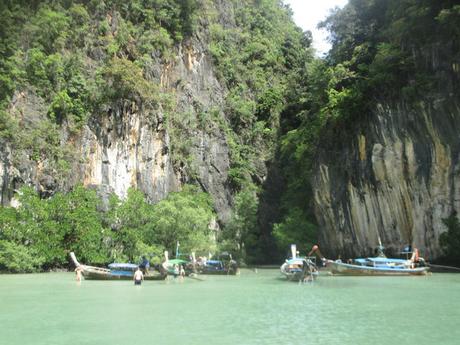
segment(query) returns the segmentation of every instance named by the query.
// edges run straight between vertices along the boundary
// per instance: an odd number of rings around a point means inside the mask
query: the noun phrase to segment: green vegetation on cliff
[[[76,138],[83,126],[93,119],[104,116],[109,108],[134,103],[137,108],[155,112],[160,106],[165,115],[168,132],[171,136],[171,153],[176,168],[185,168],[193,180],[197,177],[190,151],[191,139],[186,139],[192,128],[203,130],[217,128],[225,134],[230,151],[229,185],[235,197],[233,216],[216,239],[220,245],[248,261],[272,257],[259,242],[268,233],[257,224],[258,201],[267,162],[272,160],[276,151],[281,113],[292,78],[305,68],[307,62],[313,60],[309,37],[293,24],[290,11],[277,1],[229,1],[225,6],[208,1],[140,0],[127,2],[110,0],[105,2],[91,1],[55,1],[27,2],[7,1],[2,4],[2,17],[11,24],[1,28],[0,37],[5,48],[0,52],[2,76],[0,129],[1,137],[15,151],[24,153],[18,160],[28,157],[45,166],[48,174],[55,179],[54,186],[59,189],[64,186],[74,154],[71,146],[67,147],[62,138],[64,130]],[[189,113],[176,113],[174,94],[161,89],[153,68],[158,62],[167,64],[174,60],[174,52],[177,46],[204,32],[209,34],[209,53],[213,60],[219,80],[228,90],[223,109],[200,111],[196,119],[193,110]],[[8,108],[21,91],[27,96],[35,95],[39,98],[46,116],[20,121],[20,115]],[[133,253],[128,244],[137,240],[121,234],[128,225],[123,225],[117,236],[120,241],[125,237],[124,254]],[[34,128],[47,128],[47,140],[38,140],[43,132]],[[95,261],[88,253],[87,261]],[[163,238],[170,245],[164,233]]]
[[[43,166],[46,174],[54,180],[53,188],[62,189],[69,178],[71,162],[75,160],[75,148],[71,144],[78,136],[81,129],[91,119],[104,116],[109,108],[133,103],[142,109],[152,109],[158,106],[161,97],[158,87],[158,82],[148,76],[153,59],[168,59],[177,43],[190,35],[196,26],[197,1],[192,0],[182,1],[165,0],[149,1],[54,1],[6,1],[0,2],[0,18],[3,24],[0,29],[0,144],[14,152],[13,162],[15,166],[23,164],[27,159]],[[22,113],[14,106],[25,100],[34,100],[37,109]]]
[[[308,49],[311,42],[309,35],[304,33],[291,22],[289,10],[281,7],[277,1],[248,1],[232,1],[235,21],[234,25],[226,25],[224,18],[218,18],[210,26],[211,41],[209,49],[215,61],[219,77],[229,89],[226,99],[225,111],[231,128],[227,132],[231,150],[232,165],[229,173],[232,183],[236,190],[240,190],[255,177],[260,175],[256,163],[272,159],[276,146],[281,112],[284,106],[287,89],[293,76],[312,59],[312,51]]]
[[[292,82],[287,105],[281,116],[280,162],[284,179],[287,183],[281,204],[284,216],[283,222],[275,226],[275,235],[286,243],[301,240],[300,236],[304,235],[314,227],[315,219],[312,210],[311,174],[317,168],[315,160],[319,152],[326,156],[335,157],[350,140],[360,134],[360,126],[370,119],[377,103],[386,101],[393,105],[399,102],[413,103],[423,100],[430,102],[440,96],[444,98],[458,98],[459,92],[460,71],[458,58],[460,51],[460,32],[457,24],[460,19],[460,7],[456,1],[402,0],[350,0],[346,6],[333,12],[321,25],[330,31],[332,49],[325,60],[311,62]]]
[[[287,111],[291,117],[296,115],[285,109],[290,93],[297,88],[294,82],[314,59],[309,32],[303,32],[293,24],[290,10],[276,1],[247,1],[231,1],[235,23],[229,23],[223,15],[215,17],[210,26],[211,42],[209,48],[216,65],[219,79],[224,82],[229,91],[226,98],[225,111],[228,117],[227,140],[230,146],[231,164],[229,174],[230,182],[236,193],[233,217],[227,227],[223,231],[223,246],[248,262],[272,262],[277,259],[275,240],[271,234],[271,224],[279,218],[279,211],[269,216],[267,220],[261,220],[261,204],[258,200],[263,192],[263,179],[267,174],[267,163],[274,160],[277,154],[281,123]],[[314,241],[315,231],[299,236]],[[304,228],[298,228],[299,233],[304,233]],[[287,241],[280,241],[279,248]],[[292,103],[300,101],[292,98]]]
[[[142,253],[158,254],[164,249],[171,249],[179,239],[183,251],[225,249],[247,262],[272,262],[279,259],[289,243],[294,242],[305,248],[317,241],[317,229],[312,207],[311,179],[318,151],[330,151],[358,128],[360,121],[371,115],[373,104],[385,99],[412,101],[439,93],[458,95],[460,42],[459,33],[460,6],[453,0],[350,0],[348,5],[332,14],[322,25],[330,31],[333,47],[327,59],[316,59],[310,47],[312,37],[295,26],[289,9],[277,0],[236,0],[215,2],[207,0],[169,0],[43,1],[7,0],[0,3],[0,133],[1,152],[17,167],[33,161],[53,182],[39,194],[28,188],[21,189],[19,209],[0,208],[0,268],[18,272],[64,265],[69,250],[73,250],[87,263],[104,263],[113,259],[135,259]],[[215,233],[207,227],[214,217],[210,197],[190,186],[151,206],[139,191],[131,190],[126,200],[111,199],[109,205],[103,205],[94,192],[75,185],[71,178],[73,161],[78,160],[74,145],[85,126],[101,120],[116,107],[142,110],[153,120],[158,112],[171,141],[168,147],[176,172],[183,169],[190,182],[200,181],[192,153],[192,132],[223,133],[229,150],[230,167],[225,187],[231,193],[232,217]],[[178,51],[197,42],[201,43],[214,64],[214,71],[223,89],[223,103],[207,109],[191,100],[190,110],[178,111],[175,89],[163,87],[158,69],[173,64]],[[26,98],[34,101],[34,111],[22,112],[16,107]]]
[[[441,234],[439,240],[442,248],[444,252],[444,257],[441,258],[441,260],[451,264],[460,265],[460,259],[459,252],[458,248],[460,247],[460,222],[458,218],[457,212],[454,211],[449,217],[442,220],[447,229],[447,231]]]

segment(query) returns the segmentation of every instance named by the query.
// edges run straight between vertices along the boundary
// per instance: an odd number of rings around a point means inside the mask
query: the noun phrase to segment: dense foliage
[[[140,191],[130,190],[126,199],[121,201],[113,194],[106,210],[95,191],[78,186],[68,193],[57,193],[48,199],[41,199],[33,189],[25,187],[20,190],[18,197],[19,208],[0,207],[0,269],[16,272],[37,270],[66,266],[69,260],[69,252],[74,251],[82,263],[103,264],[117,260],[124,261],[139,262],[141,256],[148,256],[154,261],[161,261],[164,249],[172,253],[178,240],[184,252],[206,252],[213,249],[212,238],[208,225],[215,218],[209,196],[192,186],[185,186],[183,191],[174,193],[164,200],[155,205],[150,205]]]
[[[280,160],[287,187],[283,193],[281,206],[284,216],[283,222],[275,226],[274,234],[283,244],[296,241],[309,242],[301,237],[313,232],[315,220],[312,211],[311,173],[315,163],[315,157],[320,151],[333,155],[343,143],[358,131],[363,119],[369,119],[377,103],[386,101],[392,104],[399,102],[413,103],[423,99],[429,102],[439,96],[458,97],[460,74],[458,59],[460,52],[460,35],[458,24],[460,20],[460,7],[457,1],[445,0],[440,1],[420,0],[351,0],[344,8],[335,10],[321,25],[330,31],[332,49],[326,59],[313,61],[294,78],[287,97],[287,104],[281,116]]]
[[[311,175],[317,152],[339,144],[362,119],[370,115],[374,104],[385,99],[412,101],[439,93],[458,94],[460,41],[459,36],[460,7],[455,0],[350,0],[348,5],[332,14],[322,25],[330,31],[333,47],[326,59],[316,59],[310,46],[312,38],[293,24],[291,10],[277,0],[135,0],[131,1],[111,0],[53,0],[41,1],[5,0],[0,3],[0,129],[0,145],[9,149],[15,167],[28,160],[43,168],[42,174],[54,178],[48,191],[39,194],[28,188],[22,189],[19,198],[21,205],[18,209],[0,208],[0,268],[12,271],[30,271],[65,265],[70,249],[87,263],[103,263],[113,260],[136,260],[142,253],[159,257],[164,249],[173,251],[178,240],[182,251],[227,250],[246,262],[272,262],[281,258],[290,242],[306,248],[316,241],[317,231],[312,210]],[[198,175],[191,153],[192,133],[219,131],[225,134],[230,153],[229,188],[232,194],[233,208],[230,221],[215,232],[208,227],[214,217],[210,197],[189,186],[154,205],[149,204],[139,191],[131,190],[126,200],[119,200],[114,195],[106,206],[93,191],[67,184],[76,155],[72,144],[84,126],[106,116],[108,109],[127,105],[154,115],[161,110],[166,129],[171,139],[170,152],[175,169],[185,169],[190,181],[196,181]],[[177,112],[175,93],[162,87],[156,67],[174,62],[177,50],[194,40],[207,44],[206,53],[212,58],[216,74],[226,93],[222,108],[200,109],[200,105],[190,104],[190,111]],[[276,162],[279,188],[266,197],[275,211],[268,220],[262,218],[262,194],[267,193],[268,167]],[[38,110],[23,114],[14,107],[26,97],[33,100]]]
[[[460,258],[458,249],[460,244],[460,222],[458,218],[457,212],[454,211],[449,217],[442,220],[447,229],[447,231],[441,234],[439,239],[441,247],[444,251],[444,257],[441,258],[441,260],[451,264],[460,265]]]
[[[52,177],[51,189],[67,190],[71,164],[76,157],[72,143],[73,138],[90,119],[102,116],[111,107],[134,103],[140,110],[155,110],[164,99],[171,104],[170,98],[162,96],[156,79],[150,74],[154,60],[165,61],[172,58],[174,47],[196,31],[198,18],[197,12],[202,4],[195,0],[77,1],[7,1],[0,2],[0,17],[3,24],[0,28],[0,144],[12,151],[13,164],[20,165],[29,160],[43,167],[42,174]],[[211,237],[206,226],[214,216],[209,198],[191,187],[154,206],[160,209],[168,209],[176,219],[185,222],[182,228],[174,228],[166,213],[163,218],[139,191],[130,191],[128,198],[122,201],[112,196],[109,210],[101,212],[100,199],[94,192],[77,186],[68,193],[55,193],[50,199],[40,199],[52,195],[56,190],[38,194],[28,188],[21,190],[19,197],[21,205],[17,210],[5,208],[0,209],[1,270],[24,271],[61,266],[67,263],[69,250],[73,251],[85,262],[98,264],[114,260],[136,260],[140,254],[153,254],[157,256],[165,249],[173,250],[175,241],[180,240],[185,249],[200,249],[210,242]],[[36,111],[23,114],[10,106],[24,98],[33,99],[37,107]]]
[[[271,256],[259,242],[263,231],[267,236],[267,229],[262,230],[257,221],[261,180],[266,173],[265,165],[275,154],[281,114],[291,79],[305,68],[307,62],[313,59],[309,33],[304,33],[292,23],[290,10],[276,0],[231,1],[226,4],[233,9],[228,13],[220,12],[220,5],[207,0],[144,0],[128,1],[109,0],[105,1],[6,1],[1,4],[1,16],[7,24],[0,29],[0,38],[2,45],[0,64],[2,80],[0,96],[0,139],[16,152],[20,152],[17,163],[27,157],[46,167],[45,173],[54,178],[54,189],[63,189],[70,173],[71,161],[75,159],[73,148],[62,140],[62,129],[75,136],[89,120],[100,117],[111,107],[134,103],[138,108],[153,111],[160,107],[165,116],[168,133],[171,137],[171,155],[176,168],[185,168],[192,179],[197,176],[190,152],[190,130],[219,130],[225,133],[231,156],[229,183],[236,198],[232,220],[215,239],[220,246],[249,261]],[[175,46],[192,38],[199,31],[209,33],[209,52],[215,63],[217,76],[228,91],[223,108],[186,113],[176,112],[174,94],[162,89],[154,71],[155,64],[173,62]],[[131,259],[137,254],[136,241],[152,247],[156,244],[145,240],[146,224],[154,223],[161,228],[166,226],[162,234],[163,245],[171,247],[175,240],[174,232],[202,228],[207,214],[200,215],[203,220],[190,224],[179,221],[193,206],[184,204],[184,210],[171,214],[171,220],[158,223],[158,214],[147,206],[131,205],[127,203],[116,212],[133,213],[132,223],[118,224],[119,230],[109,244],[105,238],[100,257],[126,255]],[[26,114],[29,118],[22,122],[21,115],[7,108],[18,96],[19,91],[26,97],[36,96],[42,107],[42,115]],[[198,230],[196,242],[181,239],[182,248],[211,246]],[[171,211],[167,206],[172,195],[158,208],[167,215]],[[140,202],[141,196],[132,191],[129,200]],[[101,261],[89,253],[83,259],[94,262]],[[45,259],[46,265],[58,265],[62,262]],[[176,228],[167,233],[174,222]]]
[[[277,1],[247,1],[233,1],[236,24],[229,27],[219,21],[213,22],[210,27],[211,38],[210,51],[215,61],[220,78],[227,86],[229,90],[226,100],[226,113],[229,118],[231,130],[227,131],[231,150],[232,166],[230,172],[231,181],[237,191],[249,184],[254,176],[260,175],[257,162],[271,159],[275,151],[281,112],[284,106],[286,91],[293,76],[304,67],[308,60],[312,58],[312,52],[308,48],[311,42],[310,33],[304,33],[290,21],[290,11],[281,7]]]
[[[220,80],[225,83],[229,91],[226,98],[225,110],[229,120],[226,131],[231,153],[230,183],[236,192],[234,214],[232,219],[223,233],[223,246],[248,262],[271,262],[278,259],[277,253],[273,252],[273,239],[269,222],[258,222],[262,179],[266,173],[266,163],[273,160],[277,154],[280,126],[284,116],[297,116],[290,110],[286,110],[286,104],[291,93],[297,87],[295,83],[306,68],[314,59],[311,45],[311,36],[309,32],[303,32],[292,23],[290,10],[278,1],[265,0],[261,1],[231,1],[235,17],[235,25],[229,25],[225,18],[218,18],[210,24],[211,43],[209,48],[215,62]],[[314,231],[305,236],[314,241],[315,235]],[[293,95],[291,102],[296,104],[300,99]],[[306,229],[298,228],[302,234]]]

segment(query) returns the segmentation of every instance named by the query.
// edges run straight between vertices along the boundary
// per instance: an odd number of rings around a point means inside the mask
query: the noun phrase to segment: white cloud
[[[327,40],[328,32],[322,29],[320,30],[315,27],[328,16],[330,9],[337,7],[341,8],[347,4],[349,0],[284,0],[284,4],[289,4],[294,13],[293,18],[296,24],[305,31],[310,30],[313,36],[313,46],[319,56],[321,56],[328,52],[331,47]]]

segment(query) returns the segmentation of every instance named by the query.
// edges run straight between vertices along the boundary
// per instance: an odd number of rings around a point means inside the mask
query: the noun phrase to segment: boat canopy
[[[402,259],[388,258],[376,257],[372,257],[374,258],[368,258],[366,259],[373,262],[388,263],[401,263],[401,264],[406,262],[407,260]]]
[[[219,268],[223,268],[224,266],[223,262],[219,260],[207,260],[205,264],[208,267]]]
[[[359,258],[354,260],[355,263],[362,265],[366,265],[370,264],[375,265],[403,265],[407,263],[407,260],[401,259],[390,258],[378,257],[372,257],[368,258]]]
[[[180,259],[170,259],[172,260],[168,260],[168,264],[183,264],[188,263],[188,261]]]
[[[113,264],[109,264],[108,266],[110,269],[119,270],[134,270],[138,268],[138,265],[129,263],[111,263]]]

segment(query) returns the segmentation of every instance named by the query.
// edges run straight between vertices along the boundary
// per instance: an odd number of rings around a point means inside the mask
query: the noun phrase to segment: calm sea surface
[[[244,269],[240,276],[201,276],[205,280],[173,279],[162,282],[148,281],[137,287],[129,281],[83,281],[78,285],[73,273],[59,273],[20,275],[0,275],[0,345],[12,345],[95,344],[99,345],[184,344],[222,345],[227,344],[342,344],[376,344],[460,345],[460,274],[435,274],[424,277],[342,277],[322,275],[313,283],[300,285],[282,280],[278,270],[259,269],[257,273]]]

